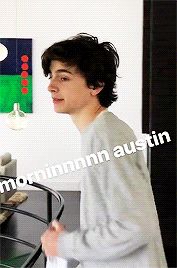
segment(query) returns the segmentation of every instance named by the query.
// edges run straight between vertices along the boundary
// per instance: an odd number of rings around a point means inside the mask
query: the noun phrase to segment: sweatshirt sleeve
[[[122,257],[131,253],[141,247],[147,245],[149,239],[147,234],[142,230],[140,226],[131,226],[131,224],[127,224],[112,220],[105,226],[95,226],[95,228],[85,230],[81,231],[75,231],[71,233],[65,232],[59,237],[58,242],[58,248],[59,256],[63,258],[68,259],[74,258],[80,261],[113,261],[119,257]]]
[[[64,232],[58,239],[58,256],[68,259],[73,258],[82,261],[113,261],[119,257],[122,257],[131,253],[141,247],[146,246],[152,237],[154,228],[152,228],[154,216],[152,208],[153,204],[150,195],[150,191],[148,181],[143,172],[144,168],[142,169],[140,165],[136,161],[136,154],[128,155],[117,158],[113,155],[113,151],[112,144],[107,146],[105,142],[100,139],[99,146],[94,147],[99,151],[106,149],[109,153],[110,157],[110,161],[105,162],[98,165],[87,168],[87,172],[88,180],[92,186],[93,196],[100,196],[100,202],[105,203],[105,212],[107,216],[107,221],[99,224],[92,225],[88,228],[74,231],[75,232]],[[97,209],[95,213],[99,213]]]

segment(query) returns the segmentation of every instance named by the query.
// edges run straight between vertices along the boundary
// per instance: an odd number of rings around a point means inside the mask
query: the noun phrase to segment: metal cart
[[[0,209],[11,211],[15,213],[23,214],[36,220],[42,222],[47,225],[49,225],[51,221],[55,219],[59,220],[62,214],[64,207],[64,200],[62,196],[57,192],[51,189],[50,188],[35,182],[33,182],[33,184],[26,183],[30,185],[37,188],[42,190],[46,192],[47,210],[47,214],[46,219],[34,214],[27,211],[16,208],[13,208],[9,206],[4,204],[0,204]],[[0,230],[0,238],[15,242],[15,243],[19,243],[31,248],[32,250],[31,254],[30,254],[22,265],[21,268],[30,267],[32,267],[42,252],[42,248],[41,243],[40,243],[36,245],[24,240],[20,239],[21,238],[16,238],[12,236],[2,234]],[[55,199],[56,198],[58,206],[56,215],[53,216],[52,209],[52,197],[53,195]],[[0,179],[7,180],[11,179],[16,180],[16,177],[4,176],[0,175]],[[14,266],[10,266],[6,264],[0,263],[0,267],[12,267],[17,268]]]

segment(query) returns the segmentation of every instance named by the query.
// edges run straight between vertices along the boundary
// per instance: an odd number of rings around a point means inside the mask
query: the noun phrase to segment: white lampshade
[[[20,104],[18,103],[14,103],[14,107],[13,111],[9,113],[6,121],[8,127],[14,130],[20,130],[26,127],[27,125],[27,119],[26,114],[22,111],[20,109]]]
[[[3,61],[8,55],[8,48],[7,50],[6,46],[4,46],[1,42],[0,45],[0,61]]]

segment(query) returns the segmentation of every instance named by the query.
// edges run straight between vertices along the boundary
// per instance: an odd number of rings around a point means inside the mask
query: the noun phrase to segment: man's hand
[[[65,230],[64,225],[59,223],[58,221],[54,220],[49,228],[45,231],[41,237],[42,249],[45,253],[46,256],[56,256],[58,255],[57,248],[57,241],[60,234]]]

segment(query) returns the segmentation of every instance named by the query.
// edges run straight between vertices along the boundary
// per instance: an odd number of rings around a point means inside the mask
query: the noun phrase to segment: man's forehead
[[[51,74],[53,71],[54,73],[57,72],[67,72],[72,74],[77,73],[78,73],[78,69],[77,66],[72,66],[66,63],[56,60],[52,60],[50,66],[50,70]]]

